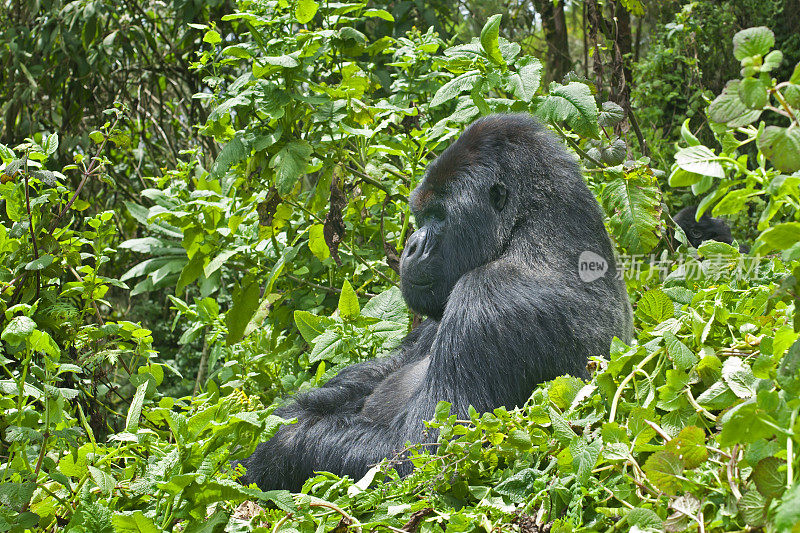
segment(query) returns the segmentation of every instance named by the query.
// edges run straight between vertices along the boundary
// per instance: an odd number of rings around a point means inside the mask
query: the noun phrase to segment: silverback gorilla
[[[623,282],[617,279],[612,249],[597,202],[584,183],[577,163],[554,136],[527,115],[494,115],[476,121],[428,167],[424,178],[409,199],[419,228],[407,241],[400,265],[402,295],[411,309],[429,317],[406,337],[395,355],[349,366],[322,387],[296,396],[291,404],[276,411],[282,418],[297,418],[297,423],[283,427],[242,463],[248,468],[243,483],[255,483],[264,490],[282,488],[298,491],[313,471],[326,471],[359,479],[371,465],[402,450],[407,442],[422,443],[424,422],[432,418],[438,401],[448,401],[460,418],[467,418],[469,405],[481,412],[524,404],[537,384],[565,374],[587,378],[587,357],[607,355],[613,336],[629,341],[632,333],[631,310]],[[579,255],[586,250],[608,265],[604,276],[585,283],[579,275]],[[402,475],[412,470],[407,461],[396,467]]]

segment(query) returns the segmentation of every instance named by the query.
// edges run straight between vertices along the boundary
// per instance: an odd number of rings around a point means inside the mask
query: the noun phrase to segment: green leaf
[[[220,35],[217,31],[213,30],[208,30],[203,37],[203,41],[213,45],[220,43],[222,40]]]
[[[741,358],[735,356],[727,359],[723,365],[722,370],[722,377],[732,391],[740,398],[751,398],[755,393],[756,379],[748,365],[744,364]]]
[[[668,353],[673,360],[677,368],[684,370],[687,370],[696,364],[700,360],[697,356],[671,332],[667,331],[664,334],[665,345]]]
[[[349,282],[345,279],[343,285],[338,304],[339,316],[343,319],[353,319],[359,316],[360,312],[360,308],[357,295]]]
[[[240,250],[236,249],[226,250],[220,253],[205,266],[203,271],[206,278],[208,278],[215,272],[225,264],[227,260],[234,256]]]
[[[766,230],[759,236],[759,240],[764,242],[773,249],[780,250],[784,250],[789,248],[800,241],[800,222],[786,222],[774,226]]]
[[[259,305],[260,299],[260,285],[253,274],[249,274],[242,280],[241,285],[237,284],[232,296],[232,305],[225,317],[228,333],[226,341],[228,346],[230,346],[241,340],[244,334],[245,329]]]
[[[740,61],[749,56],[766,55],[775,44],[774,33],[769,28],[761,26],[750,28],[737,32],[733,39],[734,51],[734,56]]]
[[[361,313],[364,316],[375,318],[382,321],[387,321],[407,324],[409,320],[407,307],[401,293],[400,289],[396,287],[392,287],[370,299],[364,307]]]
[[[324,224],[314,224],[309,229],[309,234],[308,247],[315,257],[322,261],[330,257],[330,251],[324,238]]]
[[[714,177],[721,179],[725,177],[724,169],[718,160],[718,156],[708,148],[702,145],[698,145],[680,149],[675,156],[677,165],[684,170],[692,173]]]
[[[744,494],[738,501],[738,507],[746,523],[751,526],[760,528],[766,524],[767,510],[766,502],[762,496],[756,490],[752,489]]]
[[[482,76],[480,72],[476,70],[472,70],[462,74],[451,80],[439,88],[430,103],[430,107],[436,107],[450,100],[465,91],[471,91],[476,83]]]
[[[542,99],[536,111],[536,116],[550,123],[566,122],[575,132],[587,137],[599,138],[598,111],[595,100],[588,85],[578,82],[571,82],[567,85],[555,87],[550,94]]]
[[[145,381],[139,385],[133,398],[127,414],[125,428],[126,432],[135,434],[138,430],[139,420],[146,391],[147,391],[148,381]]]
[[[246,147],[239,134],[236,134],[222,149],[218,155],[211,169],[211,179],[218,179],[226,173],[233,165],[238,163],[244,159],[249,155],[249,149]]]
[[[800,483],[795,482],[789,490],[785,494],[782,501],[775,512],[775,516],[774,520],[775,526],[778,531],[795,533],[797,530],[797,524],[800,524]]]
[[[116,512],[111,519],[116,533],[161,533],[161,529],[156,526],[151,518],[145,516],[142,511],[126,511],[122,512]]]
[[[674,307],[672,301],[664,292],[659,289],[651,289],[644,294],[640,299],[636,311],[636,316],[644,322],[655,324],[661,323],[665,320],[674,316]]]
[[[318,3],[313,0],[298,0],[297,6],[295,10],[295,17],[300,24],[306,24],[312,20],[317,12],[319,7]]]
[[[800,61],[795,67],[791,76],[789,80],[790,83],[796,85],[800,85]]]
[[[655,451],[648,459],[642,467],[648,478],[658,489],[668,494],[675,495],[682,489],[682,481],[677,477],[682,475],[684,467],[684,462],[671,452],[665,451]]]
[[[629,530],[637,527],[640,532],[663,531],[664,529],[664,523],[660,517],[652,510],[643,508],[635,508],[630,510],[626,516],[626,520]]]
[[[661,195],[654,178],[646,172],[635,171],[625,174],[613,173],[616,177],[608,183],[601,193],[601,199],[606,212],[610,217],[610,225],[613,233],[623,247],[631,254],[642,254],[650,252],[659,242],[659,227],[660,199]]]
[[[96,467],[89,465],[88,468],[93,479],[102,492],[104,494],[108,496],[112,493],[116,485],[116,481],[112,476]]]
[[[625,115],[624,109],[616,103],[610,101],[606,101],[602,104],[598,119],[599,125],[605,128],[613,127],[624,119]]]
[[[739,96],[739,86],[741,82],[738,80],[733,80],[728,83],[721,94],[709,105],[708,114],[712,121],[720,123],[726,123],[729,127],[733,128],[745,126],[757,120],[761,114],[761,110],[751,110],[747,108]]]
[[[792,173],[800,169],[800,127],[795,127],[785,128],[777,126],[767,126],[757,141],[759,150],[768,158],[777,169],[787,173]]]
[[[320,335],[325,331],[325,329],[322,318],[302,310],[296,310],[294,313],[294,317],[295,323],[303,338],[306,342],[310,344]]]
[[[705,434],[703,430],[695,426],[688,426],[680,431],[678,436],[668,441],[664,450],[671,453],[675,456],[682,460],[686,469],[694,469],[698,467],[708,459],[708,451],[705,445]]]
[[[287,143],[279,152],[274,155],[269,164],[271,168],[276,169],[275,183],[279,194],[284,195],[289,194],[299,178],[304,172],[308,163],[309,158],[313,150],[310,144],[304,140],[294,140]]]
[[[787,462],[776,457],[766,457],[758,462],[755,467],[752,476],[757,489],[765,498],[778,498],[783,494],[786,488],[786,469],[783,468]]]
[[[26,264],[25,270],[32,271],[40,271],[48,266],[53,263],[54,258],[51,254],[46,254],[41,256],[37,259]]]
[[[770,72],[778,68],[781,64],[783,60],[783,53],[779,50],[773,50],[764,57],[764,61],[761,67],[761,72]]]
[[[31,336],[36,327],[36,323],[31,318],[24,316],[17,316],[12,319],[6,327],[0,337],[0,339],[8,343],[13,346],[19,345]]]
[[[768,102],[768,97],[767,88],[760,78],[747,77],[742,80],[739,86],[738,95],[745,106],[751,109],[762,109]]]
[[[501,53],[499,46],[499,30],[502,14],[496,14],[489,17],[480,34],[480,41],[483,49],[491,61],[498,65],[505,65],[506,63]]]

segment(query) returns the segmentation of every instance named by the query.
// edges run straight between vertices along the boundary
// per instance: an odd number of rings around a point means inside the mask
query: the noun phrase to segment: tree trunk
[[[561,80],[572,68],[572,63],[570,55],[566,19],[564,9],[564,0],[559,0],[556,5],[552,0],[533,0],[534,7],[541,16],[547,45],[546,62],[546,82]]]

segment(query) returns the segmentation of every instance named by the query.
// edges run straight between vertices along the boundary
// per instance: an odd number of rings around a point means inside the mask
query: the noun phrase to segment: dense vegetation
[[[613,0],[322,2],[311,0],[122,1],[0,2],[0,491],[0,531],[296,531],[603,531],[800,531],[800,4],[797,0],[708,2]],[[420,319],[409,314],[398,291],[397,259],[414,225],[406,199],[430,160],[478,116],[508,111],[532,113],[556,132],[583,162],[587,182],[604,209],[635,310],[636,340],[631,346],[615,341],[609,357],[595,357],[591,382],[565,376],[537,388],[526,405],[456,420],[442,403],[430,426],[439,430],[437,454],[415,454],[416,472],[401,480],[385,462],[359,481],[322,473],[307,482],[301,495],[242,487],[229,460],[246,456],[284,422],[270,413],[283,396],[323,383],[347,364],[388,354]],[[690,250],[668,215],[689,204],[731,221],[737,239],[753,247],[747,256],[728,244],[709,242]]]

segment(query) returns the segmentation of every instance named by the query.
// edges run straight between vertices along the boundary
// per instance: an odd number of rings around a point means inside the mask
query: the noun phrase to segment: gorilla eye
[[[505,205],[507,197],[507,190],[505,186],[501,183],[496,183],[491,186],[489,192],[490,200],[494,208],[499,211],[502,210]]]

